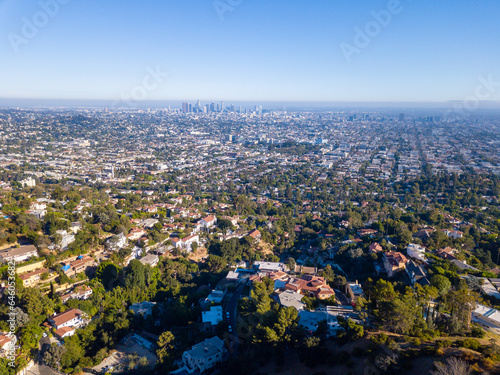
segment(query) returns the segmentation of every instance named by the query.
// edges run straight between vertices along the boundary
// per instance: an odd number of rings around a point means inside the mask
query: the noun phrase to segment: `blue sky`
[[[354,46],[355,29],[364,30],[375,21],[371,12],[387,11],[391,1],[345,0],[220,0],[218,4],[236,4],[220,18],[212,0],[66,0],[52,16],[46,16],[39,1],[0,0],[0,98],[98,99],[113,100],[128,95],[142,83],[151,68],[169,74],[146,90],[146,100],[223,100],[310,101],[435,102],[464,99],[473,95],[480,82],[479,77],[490,77],[500,83],[500,22],[500,3],[495,0],[475,2],[464,0],[400,0],[400,13],[393,14],[387,25],[374,30],[368,44],[346,59],[341,44]],[[40,26],[30,35],[23,32],[23,25],[37,21]],[[500,101],[500,84],[483,98]],[[41,0],[45,3],[58,0]]]

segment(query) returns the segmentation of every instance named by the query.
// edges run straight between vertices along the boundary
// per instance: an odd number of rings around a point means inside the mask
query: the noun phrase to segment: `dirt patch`
[[[269,244],[263,241],[259,241],[259,242],[256,246],[256,250],[265,256],[274,254],[272,245]]]
[[[201,247],[197,249],[196,252],[192,253],[189,254],[188,259],[192,260],[198,263],[199,262],[201,262],[204,258],[208,256],[208,251],[205,247]]]
[[[114,371],[122,371],[128,367],[130,355],[137,355],[136,362],[142,357],[146,357],[149,363],[149,367],[154,366],[157,360],[156,356],[153,352],[154,344],[140,336],[135,334],[130,334],[116,346],[112,353],[99,364],[92,369],[98,371],[103,371],[103,369],[113,367]],[[149,350],[145,345],[151,344]]]

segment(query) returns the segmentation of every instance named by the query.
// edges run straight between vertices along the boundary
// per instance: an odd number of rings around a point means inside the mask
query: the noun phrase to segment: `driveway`
[[[36,364],[30,368],[26,373],[26,375],[57,375],[58,373],[51,368],[45,365]]]

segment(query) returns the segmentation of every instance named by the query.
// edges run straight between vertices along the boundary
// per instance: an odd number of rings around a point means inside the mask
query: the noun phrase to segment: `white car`
[[[46,332],[44,332],[42,336],[45,337],[47,337],[48,336]]]

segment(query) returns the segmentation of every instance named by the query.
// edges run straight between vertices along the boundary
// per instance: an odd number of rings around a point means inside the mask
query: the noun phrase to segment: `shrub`
[[[468,338],[463,340],[462,345],[465,348],[471,349],[477,351],[481,346],[480,342],[476,339],[472,338]]]
[[[388,335],[384,334],[386,333],[382,333],[379,335],[380,343],[384,344],[388,339]]]
[[[420,339],[419,338],[415,338],[412,340],[412,344],[416,346],[420,346],[422,343]]]
[[[481,327],[474,325],[471,329],[471,336],[473,337],[480,338],[484,338],[486,334],[486,333]]]

